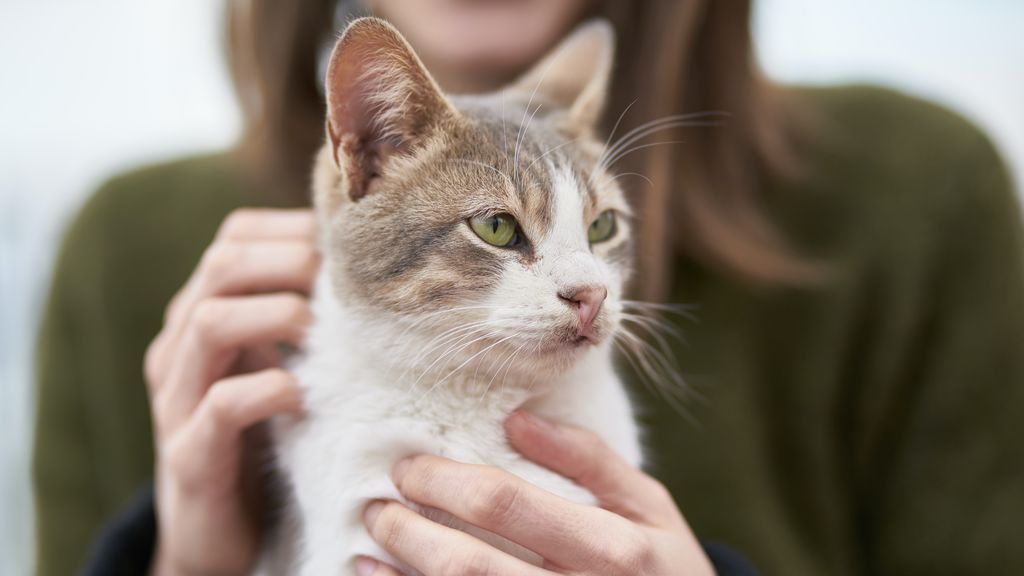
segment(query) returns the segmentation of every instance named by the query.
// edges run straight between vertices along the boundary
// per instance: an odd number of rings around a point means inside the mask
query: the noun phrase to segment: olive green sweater
[[[823,287],[761,289],[680,259],[673,299],[696,305],[698,322],[680,321],[687,340],[675,350],[692,388],[685,418],[637,385],[635,397],[648,432],[650,470],[668,486],[699,537],[721,541],[745,553],[764,574],[789,576],[879,574],[910,576],[1024,574],[1024,242],[1021,214],[1005,169],[985,137],[960,118],[930,105],[875,88],[808,89],[807,102],[826,123],[803,151],[808,173],[797,183],[767,182],[768,211],[802,254],[832,262],[832,278]],[[222,218],[236,206],[286,204],[254,190],[228,155],[192,159],[142,170],[110,180],[85,206],[68,231],[56,268],[38,348],[39,398],[34,467],[40,575],[68,575],[79,566],[98,527],[152,476],[153,452],[142,361],[146,345],[160,329],[164,305],[191,272]]]

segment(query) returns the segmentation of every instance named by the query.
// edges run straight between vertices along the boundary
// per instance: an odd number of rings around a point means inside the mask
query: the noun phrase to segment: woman
[[[637,294],[645,299],[698,304],[700,324],[682,324],[688,340],[673,350],[694,391],[686,420],[656,395],[635,389],[649,435],[651,476],[618,464],[581,432],[517,416],[508,421],[509,440],[527,456],[603,493],[602,509],[568,511],[556,529],[587,528],[567,543],[556,566],[603,574],[624,561],[634,573],[709,573],[710,564],[690,533],[739,549],[763,574],[949,574],[1024,573],[1024,553],[1015,540],[1024,512],[1024,241],[1019,213],[1005,170],[986,138],[961,119],[927,104],[873,88],[798,89],[773,86],[758,75],[751,51],[746,1],[671,2],[378,0],[367,7],[398,25],[448,91],[494,90],[528,67],[576,23],[595,14],[610,18],[618,33],[618,64],[606,127],[622,119],[617,133],[669,114],[714,110],[731,114],[721,127],[667,129],[649,141],[687,141],[639,149],[616,167],[651,179],[631,183],[641,218]],[[79,567],[97,527],[155,474],[159,526],[155,573],[242,573],[253,563],[262,527],[259,475],[252,473],[249,424],[298,407],[294,384],[267,350],[274,342],[296,339],[309,315],[303,298],[317,264],[309,215],[301,211],[234,211],[241,206],[304,207],[309,159],[323,137],[317,61],[337,26],[332,1],[229,1],[231,64],[248,129],[232,152],[155,167],[111,180],[86,206],[68,233],[56,274],[40,343],[40,397],[35,466],[41,574],[67,574]],[[489,549],[448,541],[450,535],[392,505],[367,511],[367,528],[399,557],[434,574],[436,560],[471,551],[472,561],[501,566]],[[434,463],[446,480],[428,491],[422,468],[395,471],[402,488],[424,499],[478,487],[484,479],[451,462]],[[186,389],[200,399],[183,408],[173,402]],[[362,572],[388,574],[389,567],[366,560]]]

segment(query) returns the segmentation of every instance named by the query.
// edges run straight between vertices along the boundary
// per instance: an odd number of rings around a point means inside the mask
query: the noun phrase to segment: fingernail
[[[410,467],[412,458],[405,458],[396,463],[392,470],[392,480],[395,485],[399,486],[404,476]]]
[[[367,526],[371,528],[374,526],[376,520],[385,504],[380,501],[376,501],[368,505],[364,512],[364,521]]]
[[[376,570],[379,564],[376,560],[366,557],[358,557],[355,562],[355,570],[358,576],[371,576]]]

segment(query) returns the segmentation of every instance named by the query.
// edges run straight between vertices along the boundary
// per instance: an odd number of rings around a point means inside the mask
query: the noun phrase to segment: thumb
[[[572,426],[554,423],[522,411],[515,411],[506,419],[506,431],[510,444],[528,459],[572,480],[592,493],[597,499],[601,507],[637,522],[664,527],[677,524],[682,518],[666,488],[656,480],[632,466],[593,432]]]

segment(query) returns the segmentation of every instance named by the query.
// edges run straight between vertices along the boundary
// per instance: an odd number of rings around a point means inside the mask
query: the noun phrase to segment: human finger
[[[177,326],[187,319],[196,303],[209,297],[272,291],[292,291],[306,294],[310,292],[320,261],[319,255],[312,242],[290,240],[282,241],[216,242],[207,249],[194,273],[168,307],[165,322],[172,326]]]
[[[153,389],[152,403],[161,426],[182,421],[195,409],[210,383],[224,376],[239,356],[241,349],[280,342],[299,343],[312,317],[308,301],[295,294],[286,293],[232,298],[212,298],[204,301],[195,311],[175,350],[167,378]]]
[[[315,234],[315,218],[311,209],[307,208],[289,209],[261,208],[238,208],[230,213],[221,223],[216,236],[218,240],[235,241],[264,240],[303,240],[311,242]]]
[[[237,472],[241,435],[245,429],[276,414],[301,412],[302,396],[296,378],[287,371],[276,368],[222,379],[212,386],[187,424],[166,447],[164,456],[180,488],[200,490],[213,484],[224,485]]]
[[[401,494],[411,501],[424,506],[445,511],[469,523],[508,539],[536,553],[555,565],[564,567],[630,564],[621,557],[641,548],[643,535],[630,521],[598,507],[580,505],[555,495],[499,468],[459,463],[445,458],[429,455],[419,455],[400,461],[393,469],[393,479]],[[609,540],[616,542],[615,546],[608,546]]]
[[[358,557],[355,562],[355,571],[357,576],[401,576],[400,572],[394,568],[375,559],[367,557]]]
[[[528,576],[552,575],[551,573],[513,557],[483,542],[464,532],[435,523],[397,502],[376,501],[370,504],[365,511],[364,519],[371,536],[384,549],[398,559],[426,576],[436,576],[452,574],[514,574]]]
[[[591,492],[598,500],[601,507],[635,521],[658,527],[678,527],[682,519],[668,490],[659,482],[628,463],[593,432],[577,427],[554,423],[518,410],[506,420],[506,429],[511,445],[527,458],[576,482]]]

